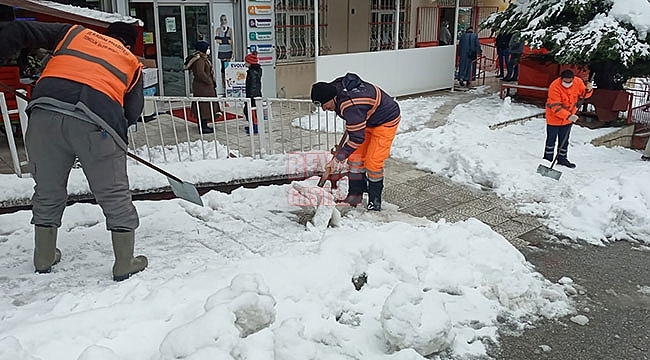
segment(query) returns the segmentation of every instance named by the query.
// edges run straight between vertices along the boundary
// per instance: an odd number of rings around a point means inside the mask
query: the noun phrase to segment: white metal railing
[[[28,158],[26,148],[24,147],[25,141],[25,135],[27,127],[27,117],[26,112],[27,102],[19,97],[16,97],[17,109],[8,109],[5,94],[0,91],[0,108],[2,115],[4,126],[4,130],[7,137],[9,152],[12,162],[13,170],[16,175],[20,177],[31,177],[30,173],[22,171],[22,167],[28,165]],[[21,134],[23,147],[19,150],[16,144],[15,137],[17,132]],[[10,115],[19,114],[19,123],[20,128],[16,124],[12,124]],[[24,95],[27,93],[23,90],[17,90]],[[21,153],[24,160],[20,159],[21,155]],[[21,128],[22,131],[16,131]]]
[[[327,151],[337,144],[344,129],[344,122],[331,112],[324,112],[315,108],[310,100],[270,98],[256,98],[257,109],[250,108],[251,100],[246,98],[222,98],[154,96],[145,98],[145,110],[137,123],[129,128],[129,150],[152,163],[185,162],[190,161],[244,157],[263,158],[268,155],[298,152]],[[23,147],[19,149],[14,141],[16,133],[9,119],[9,114],[18,113],[21,119],[20,128],[27,129],[27,117],[25,113],[26,101],[18,99],[18,109],[8,110],[3,95],[0,92],[0,103],[9,145],[9,152],[12,159],[14,173],[21,177],[30,176],[20,168],[28,163],[27,150]],[[216,113],[218,103],[223,113],[223,118],[211,117],[207,123],[214,129],[214,133],[204,133],[200,128],[191,114],[191,105],[198,102],[207,102],[211,104],[212,113]],[[247,134],[245,128],[253,129],[253,110],[258,120],[258,132]],[[245,105],[248,113],[244,116]]]

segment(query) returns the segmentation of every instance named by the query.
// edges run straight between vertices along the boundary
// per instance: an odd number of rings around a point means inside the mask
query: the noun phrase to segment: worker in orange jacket
[[[56,248],[57,236],[68,195],[66,186],[75,158],[79,159],[90,188],[106,219],[106,227],[111,233],[114,254],[113,279],[119,282],[147,267],[148,261],[145,256],[134,257],[134,232],[139,224],[138,214],[132,202],[126,166],[127,128],[136,122],[143,109],[143,92],[142,65],[132,51],[139,35],[135,26],[122,22],[111,23],[104,34],[76,25],[30,21],[11,21],[0,28],[0,59],[10,56],[19,50],[40,47],[54,51],[33,90],[27,110],[29,118],[25,142],[35,186],[32,201],[32,223],[34,227],[34,266],[37,273],[48,273],[61,259],[61,251]]]
[[[572,124],[578,120],[577,112],[580,101],[591,96],[593,92],[593,87],[591,83],[585,84],[581,78],[575,76],[573,71],[569,70],[564,70],[559,77],[552,82],[549,87],[546,109],[547,134],[543,159],[553,162],[556,144],[559,140],[559,145],[557,153],[557,164],[571,168],[576,168],[575,164],[569,161],[567,157],[569,136]]]

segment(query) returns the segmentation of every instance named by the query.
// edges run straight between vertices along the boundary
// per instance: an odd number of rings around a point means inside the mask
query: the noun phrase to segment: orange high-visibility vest
[[[98,91],[102,92],[121,105],[124,106],[124,95],[130,91],[138,80],[141,74],[140,70],[142,66],[137,58],[118,40],[98,33],[75,24],[68,32],[55,49],[52,56],[42,74],[40,78],[51,77],[61,78],[85,84]]]

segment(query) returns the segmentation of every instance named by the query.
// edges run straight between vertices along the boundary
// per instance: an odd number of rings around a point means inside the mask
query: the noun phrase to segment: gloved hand
[[[586,91],[592,91],[593,89],[593,83],[591,82],[587,82],[586,87]]]
[[[329,170],[330,173],[339,173],[344,171],[346,165],[344,161],[339,161],[335,156],[326,166],[326,170]]]
[[[573,123],[574,123],[579,120],[579,117],[577,115],[573,114],[568,117],[568,120],[572,122]]]

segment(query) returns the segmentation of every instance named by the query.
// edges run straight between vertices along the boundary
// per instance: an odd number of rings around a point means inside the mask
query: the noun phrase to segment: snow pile
[[[136,233],[136,252],[149,256],[150,267],[122,283],[111,282],[110,271],[113,260],[101,209],[90,204],[76,204],[67,208],[57,244],[64,254],[61,262],[47,275],[34,274],[31,259],[33,231],[27,210],[0,216],[0,249],[5,255],[0,260],[5,275],[0,282],[0,310],[3,320],[0,326],[0,348],[10,359],[177,359],[424,359],[420,354],[442,352],[456,356],[486,354],[486,344],[496,341],[499,325],[520,328],[540,317],[556,317],[575,312],[562,286],[543,279],[513,246],[486,225],[474,219],[452,224],[439,221],[386,222],[406,215],[392,211],[374,214],[358,209],[340,218],[340,227],[313,233],[296,221],[295,206],[284,200],[292,185],[237,190],[229,195],[211,191],[202,197],[207,207],[199,207],[179,200],[135,202],[141,217],[141,226]],[[368,282],[357,292],[351,278],[366,273]]]
[[[559,181],[538,175],[535,170],[538,164],[551,165],[542,160],[546,130],[544,117],[492,130],[488,127],[504,120],[526,117],[539,112],[539,108],[529,105],[511,102],[508,98],[502,100],[496,94],[459,105],[452,111],[445,126],[397,135],[391,152],[392,156],[416,163],[417,167],[447,176],[456,182],[491,190],[518,203],[520,212],[540,217],[543,223],[556,233],[574,239],[584,240],[598,245],[605,241],[630,239],[646,242],[650,239],[650,217],[650,191],[644,182],[650,175],[650,169],[645,162],[639,161],[639,153],[630,149],[597,147],[590,144],[592,140],[616,130],[616,128],[589,129],[576,126],[572,127],[568,156],[578,166],[575,170],[555,166],[563,174]]]

